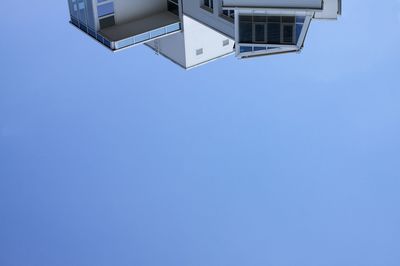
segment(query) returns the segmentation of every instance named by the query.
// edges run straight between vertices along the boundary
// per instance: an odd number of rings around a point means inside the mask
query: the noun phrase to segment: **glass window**
[[[214,5],[213,0],[203,0],[202,5],[204,7],[210,11],[213,11]]]
[[[124,48],[134,44],[134,40],[133,38],[129,38],[121,41],[116,42],[115,44],[115,48],[118,49]]]
[[[301,33],[303,28],[303,24],[296,24],[296,41],[297,43],[300,38]]]
[[[181,28],[181,27],[180,23],[176,23],[168,26],[167,27],[166,29],[167,33],[169,33],[180,30]]]
[[[242,43],[276,44],[284,44],[289,45],[297,44],[304,25],[305,17],[296,18],[295,16],[282,16],[244,15],[239,17],[239,42]]]
[[[254,47],[254,51],[265,51],[267,49],[264,45],[263,47]]]
[[[267,33],[268,37],[267,36],[268,42],[268,43],[273,44],[280,44],[281,42],[281,24],[279,23],[268,23],[268,29]]]
[[[102,18],[99,20],[100,28],[102,29],[116,25],[115,24],[115,20],[114,16],[110,16],[108,17]]]
[[[227,9],[223,10],[222,11],[221,13],[223,16],[224,17],[230,21],[233,22],[235,18],[235,11],[233,10],[225,10]]]
[[[242,43],[251,43],[253,40],[253,32],[252,17],[250,16],[242,16],[240,17],[239,30],[239,41]]]
[[[151,34],[151,38],[153,38],[161,36],[165,34],[166,34],[166,32],[165,28],[160,28],[162,29],[157,29],[152,31]]]
[[[265,24],[257,23],[259,24],[255,24],[255,42],[265,42]]]
[[[240,52],[243,53],[248,52],[252,52],[253,51],[253,47],[249,46],[240,46]]]
[[[283,28],[283,42],[286,43],[293,43],[294,26],[292,25],[284,25]]]
[[[101,17],[109,15],[114,13],[114,5],[111,1],[111,3],[107,3],[102,5],[99,5],[97,8],[98,12],[98,16]]]
[[[179,16],[179,9],[178,0],[168,0],[167,3],[168,11],[169,11],[178,16]]]
[[[135,36],[135,43],[139,43],[147,40],[150,39],[150,35],[149,33],[145,33],[137,36]]]

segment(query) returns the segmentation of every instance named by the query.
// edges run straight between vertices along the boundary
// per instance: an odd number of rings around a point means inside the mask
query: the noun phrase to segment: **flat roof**
[[[118,41],[147,32],[176,23],[180,21],[179,17],[168,11],[164,11],[164,12],[141,19],[132,21],[122,24],[116,25],[100,30],[99,33],[110,41]]]

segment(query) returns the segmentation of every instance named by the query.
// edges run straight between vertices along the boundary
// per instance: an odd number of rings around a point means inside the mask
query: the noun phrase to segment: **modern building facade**
[[[112,51],[117,51],[143,44],[186,69],[192,68],[232,54],[239,58],[246,58],[292,52],[299,52],[303,47],[310,24],[313,20],[324,19],[336,19],[341,13],[341,0],[68,0],[70,12],[70,22],[82,31],[89,35]]]

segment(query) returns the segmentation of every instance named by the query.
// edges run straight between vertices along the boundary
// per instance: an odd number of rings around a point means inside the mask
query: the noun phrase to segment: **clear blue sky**
[[[43,0],[39,1],[4,1],[2,18],[0,111],[0,266],[333,266],[400,266],[400,1],[344,0],[344,16],[337,22],[313,22],[303,53],[244,61],[228,58],[187,73],[145,47],[138,47],[114,55],[69,25],[66,1]]]

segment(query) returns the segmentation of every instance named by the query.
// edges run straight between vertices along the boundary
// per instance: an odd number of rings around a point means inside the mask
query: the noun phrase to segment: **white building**
[[[103,44],[113,51],[117,51],[140,44],[144,44],[186,69],[192,68],[234,53],[238,58],[244,58],[299,51],[303,48],[308,29],[312,20],[317,19],[336,19],[341,13],[341,0],[68,0],[71,18],[71,23]]]

